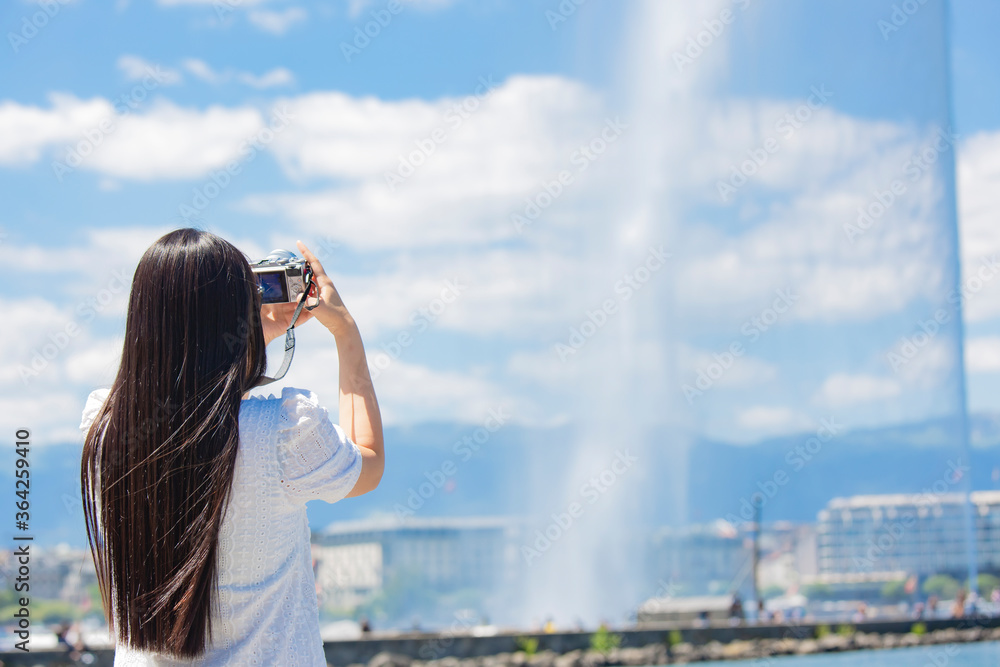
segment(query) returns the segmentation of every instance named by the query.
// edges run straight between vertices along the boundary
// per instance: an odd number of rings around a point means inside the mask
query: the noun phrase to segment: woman
[[[279,398],[247,397],[266,370],[265,345],[288,328],[296,304],[263,305],[248,260],[233,245],[210,233],[181,228],[162,237],[146,251],[134,272],[121,364],[111,389],[92,392],[80,427],[87,431],[81,471],[85,519],[104,604],[118,640],[115,665],[326,665],[320,636],[305,503],[313,498],[331,502],[369,492],[379,484],[384,464],[381,420],[358,329],[318,259],[300,242],[297,247],[313,269],[318,308],[302,311],[296,324],[315,318],[334,335],[339,356],[340,426],[333,425],[314,393],[285,387]]]

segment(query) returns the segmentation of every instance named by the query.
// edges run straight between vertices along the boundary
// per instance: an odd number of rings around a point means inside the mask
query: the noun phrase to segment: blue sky
[[[5,326],[0,390],[14,409],[2,418],[11,429],[27,418],[48,441],[73,441],[79,410],[90,388],[110,382],[123,329],[124,291],[113,289],[157,235],[185,223],[181,207],[198,209],[196,222],[231,239],[254,258],[300,238],[317,246],[365,334],[386,418],[391,424],[433,420],[483,421],[491,407],[504,406],[523,424],[575,421],[601,410],[636,411],[642,424],[672,422],[709,436],[747,443],[777,433],[811,429],[832,413],[859,427],[953,412],[957,399],[953,320],[907,365],[893,370],[888,357],[947,301],[952,288],[947,189],[950,159],[958,162],[963,272],[972,276],[1000,246],[993,213],[1000,201],[1000,48],[991,30],[1000,17],[996,3],[955,0],[951,10],[952,110],[960,139],[912,183],[882,221],[852,244],[842,230],[873,194],[906,177],[902,165],[946,123],[943,4],[929,0],[889,34],[878,23],[892,19],[893,2],[707,2],[670,6],[590,0],[557,21],[557,1],[408,0],[392,15],[383,1],[216,0],[76,0],[51,4],[47,24],[13,43],[44,2],[17,0],[0,8],[6,40],[0,72],[0,196],[3,200],[4,302],[15,326]],[[1000,410],[1000,291],[988,280],[967,307],[970,404],[977,410]],[[321,330],[306,327],[288,383],[336,396],[335,351]],[[771,137],[778,148],[730,201],[720,201],[717,184]],[[746,349],[710,388],[689,402],[682,393],[736,341]],[[799,295],[789,312],[753,341],[743,328],[773,305],[778,289]],[[674,256],[626,299],[615,288],[621,278],[640,272],[661,244]],[[564,173],[572,179],[530,225],[518,231],[512,220]],[[674,55],[723,15],[731,19],[691,63],[678,69]],[[385,178],[422,143],[435,150],[393,189]],[[379,16],[386,23],[349,62],[341,47]],[[80,328],[37,369],[24,371],[72,323]],[[53,168],[89,137],[99,138],[77,167]],[[786,136],[776,123],[805,105],[810,118]],[[572,341],[595,317],[603,321],[577,350]],[[816,86],[833,95],[808,108]],[[46,266],[44,286],[24,267]],[[113,110],[121,99],[134,105],[124,117]],[[598,156],[579,151],[588,145],[606,146]],[[615,312],[592,316],[610,298]]]

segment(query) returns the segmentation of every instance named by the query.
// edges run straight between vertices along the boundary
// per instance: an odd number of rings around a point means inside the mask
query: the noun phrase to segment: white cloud
[[[965,355],[968,372],[983,374],[1000,372],[1000,336],[986,336],[969,339],[966,344]]]
[[[256,109],[230,109],[214,106],[204,110],[186,109],[167,102],[154,105],[145,115],[133,114],[121,120],[119,129],[105,140],[105,144],[86,162],[84,166],[118,178],[144,181],[195,178],[238,157],[241,145],[262,127],[264,121]]]
[[[737,425],[741,428],[764,433],[773,434],[800,430],[807,427],[810,423],[808,419],[786,406],[754,406],[740,411],[737,416]]]
[[[133,55],[121,55],[116,64],[128,81],[139,81],[151,78],[159,85],[175,85],[183,81],[182,76],[178,71],[155,64]]]
[[[958,194],[964,282],[980,288],[971,292],[966,302],[965,314],[970,322],[979,322],[1000,316],[1000,282],[994,268],[987,272],[989,280],[977,282],[977,275],[985,260],[1000,253],[1000,225],[997,220],[1000,209],[1000,131],[980,133],[969,138],[960,144],[957,167],[958,173]]]
[[[190,73],[197,78],[207,83],[214,84],[220,83],[223,79],[222,75],[217,73],[206,63],[199,59],[189,58],[182,61],[182,66]]]
[[[268,71],[258,76],[248,72],[242,72],[230,70],[220,71],[215,70],[202,60],[196,59],[187,59],[181,64],[187,71],[200,80],[213,85],[220,85],[234,80],[258,89],[291,85],[295,80],[294,75],[288,69],[279,67]]]
[[[121,358],[122,344],[122,339],[107,339],[99,342],[69,356],[66,361],[66,374],[69,380],[79,385],[96,387],[110,385],[115,378]]]
[[[26,105],[11,101],[0,102],[0,164],[19,166],[33,163],[39,160],[44,149],[55,144],[65,144],[80,138],[85,130],[97,127],[104,120],[113,116],[114,110],[109,102],[101,98],[80,100],[70,95],[52,93],[48,96],[50,104],[49,109]]]
[[[412,7],[422,11],[430,11],[444,9],[454,4],[458,0],[400,0],[402,5]],[[349,0],[348,9],[348,15],[351,19],[355,19],[365,10],[371,8],[376,8],[376,0]]]
[[[279,67],[265,72],[259,76],[244,72],[238,74],[237,79],[241,82],[254,88],[263,89],[290,85],[294,83],[295,79],[293,74],[288,69]]]
[[[778,367],[759,358],[744,354],[741,356],[732,358],[731,362],[727,361],[728,367],[718,379],[713,381],[713,386],[735,388],[756,386],[774,379],[778,376]],[[682,344],[679,351],[681,381],[694,385],[698,372],[708,373],[709,366],[720,366],[716,355],[722,353],[693,348]]]
[[[859,403],[884,400],[898,397],[903,392],[900,382],[893,378],[881,377],[865,374],[834,373],[824,381],[815,398],[817,402],[831,407],[838,408]]]
[[[89,133],[99,135],[101,140],[81,162],[79,167],[126,180],[167,180],[199,177],[237,157],[242,144],[262,127],[263,119],[259,111],[251,108],[229,109],[215,105],[204,110],[179,107],[165,100],[152,103],[146,112],[118,116],[108,101],[101,99],[83,101],[71,96],[52,94],[50,109],[7,102],[0,105],[0,164],[23,165],[38,161],[46,149],[54,149],[54,158],[69,163],[69,150]],[[111,132],[102,132],[98,129],[109,121],[113,123]]]
[[[333,235],[348,244],[365,249],[438,246],[447,244],[480,243],[516,236],[509,215],[525,207],[524,198],[536,194],[545,179],[552,180],[560,170],[576,168],[570,162],[574,150],[601,130],[604,122],[598,97],[582,85],[557,77],[512,77],[484,100],[459,98],[427,102],[416,100],[386,102],[372,98],[355,98],[339,93],[317,93],[286,100],[296,123],[273,142],[273,150],[291,178],[322,177],[342,183],[337,187],[312,193],[291,193],[248,197],[245,209],[264,215],[282,215],[306,228]],[[394,191],[386,183],[386,175],[411,155],[422,165]],[[586,186],[576,183],[545,218],[550,224],[559,222],[557,210],[571,199],[587,194]],[[439,129],[445,139],[435,143],[430,136]],[[421,161],[418,142],[431,154]],[[455,105],[464,103],[473,111],[455,111]]]
[[[915,183],[907,183],[908,190],[873,227],[851,244],[843,227],[856,221],[858,207],[867,205],[872,195],[868,182],[880,183],[903,177],[900,167],[915,147],[925,144],[924,134],[879,122],[860,121],[831,111],[822,111],[780,148],[744,187],[761,190],[772,203],[742,229],[731,229],[737,213],[719,214],[724,223],[694,219],[684,226],[682,242],[688,249],[681,261],[681,282],[699,287],[679,293],[685,317],[716,320],[755,303],[766,305],[775,289],[793,288],[802,298],[787,316],[794,320],[838,321],[878,317],[901,310],[916,298],[943,299],[947,264],[938,251],[948,234],[926,215],[940,205],[940,185],[929,173]],[[742,143],[720,133],[712,144],[712,132],[691,167],[677,174],[682,187],[711,201],[717,180],[729,174],[724,165],[745,158],[730,147]],[[720,104],[719,120],[707,120],[708,127],[724,126],[729,134],[746,135],[745,146],[761,142],[754,119],[776,117],[794,106],[794,101],[781,104],[771,102]]]
[[[305,21],[308,15],[306,11],[299,7],[292,7],[281,11],[259,10],[251,10],[247,17],[251,24],[264,31],[279,36],[283,35],[294,25]]]

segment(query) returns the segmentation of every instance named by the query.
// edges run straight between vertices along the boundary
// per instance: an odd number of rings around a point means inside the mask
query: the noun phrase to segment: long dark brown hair
[[[203,654],[211,637],[210,617],[216,594],[219,532],[230,493],[239,443],[238,418],[242,395],[256,385],[266,368],[265,345],[260,318],[260,297],[247,258],[231,244],[213,234],[195,229],[178,229],[160,238],[143,255],[133,277],[120,367],[107,398],[89,430],[82,453],[81,478],[86,526],[106,614],[120,641],[138,649],[189,658]]]

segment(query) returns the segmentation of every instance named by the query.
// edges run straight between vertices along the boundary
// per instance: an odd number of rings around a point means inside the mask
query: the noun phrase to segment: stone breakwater
[[[714,641],[699,645],[681,641],[671,646],[661,643],[638,647],[624,647],[613,649],[606,653],[577,649],[561,654],[548,650],[529,655],[522,651],[466,658],[447,657],[429,660],[416,660],[404,655],[385,652],[377,654],[367,663],[355,663],[347,667],[599,667],[664,665],[711,661],[760,659],[775,656],[800,655],[833,652],[941,645],[981,641],[1000,641],[1000,628],[973,627],[940,629],[922,634],[885,634],[858,632],[851,634],[830,634],[818,639],[808,638],[798,639],[792,638],[737,640],[726,643]]]
[[[605,653],[589,650],[591,633],[534,634],[527,638],[538,641],[539,651],[531,656],[514,648],[526,636],[517,634],[477,637],[469,635],[426,634],[413,633],[403,636],[374,636],[366,639],[326,642],[324,646],[329,667],[604,667],[682,664],[713,660],[768,659],[773,656],[926,646],[936,658],[935,664],[950,664],[950,657],[959,651],[957,644],[980,641],[1000,641],[1000,618],[970,620],[926,621],[923,634],[912,633],[913,621],[869,622],[815,639],[827,625],[774,625],[697,628],[670,628],[621,630],[622,646]],[[69,667],[73,665],[65,651],[35,649],[30,653],[0,651],[0,666],[5,667]],[[114,649],[93,650],[91,667],[113,667]],[[763,667],[771,663],[761,662],[754,667]]]

